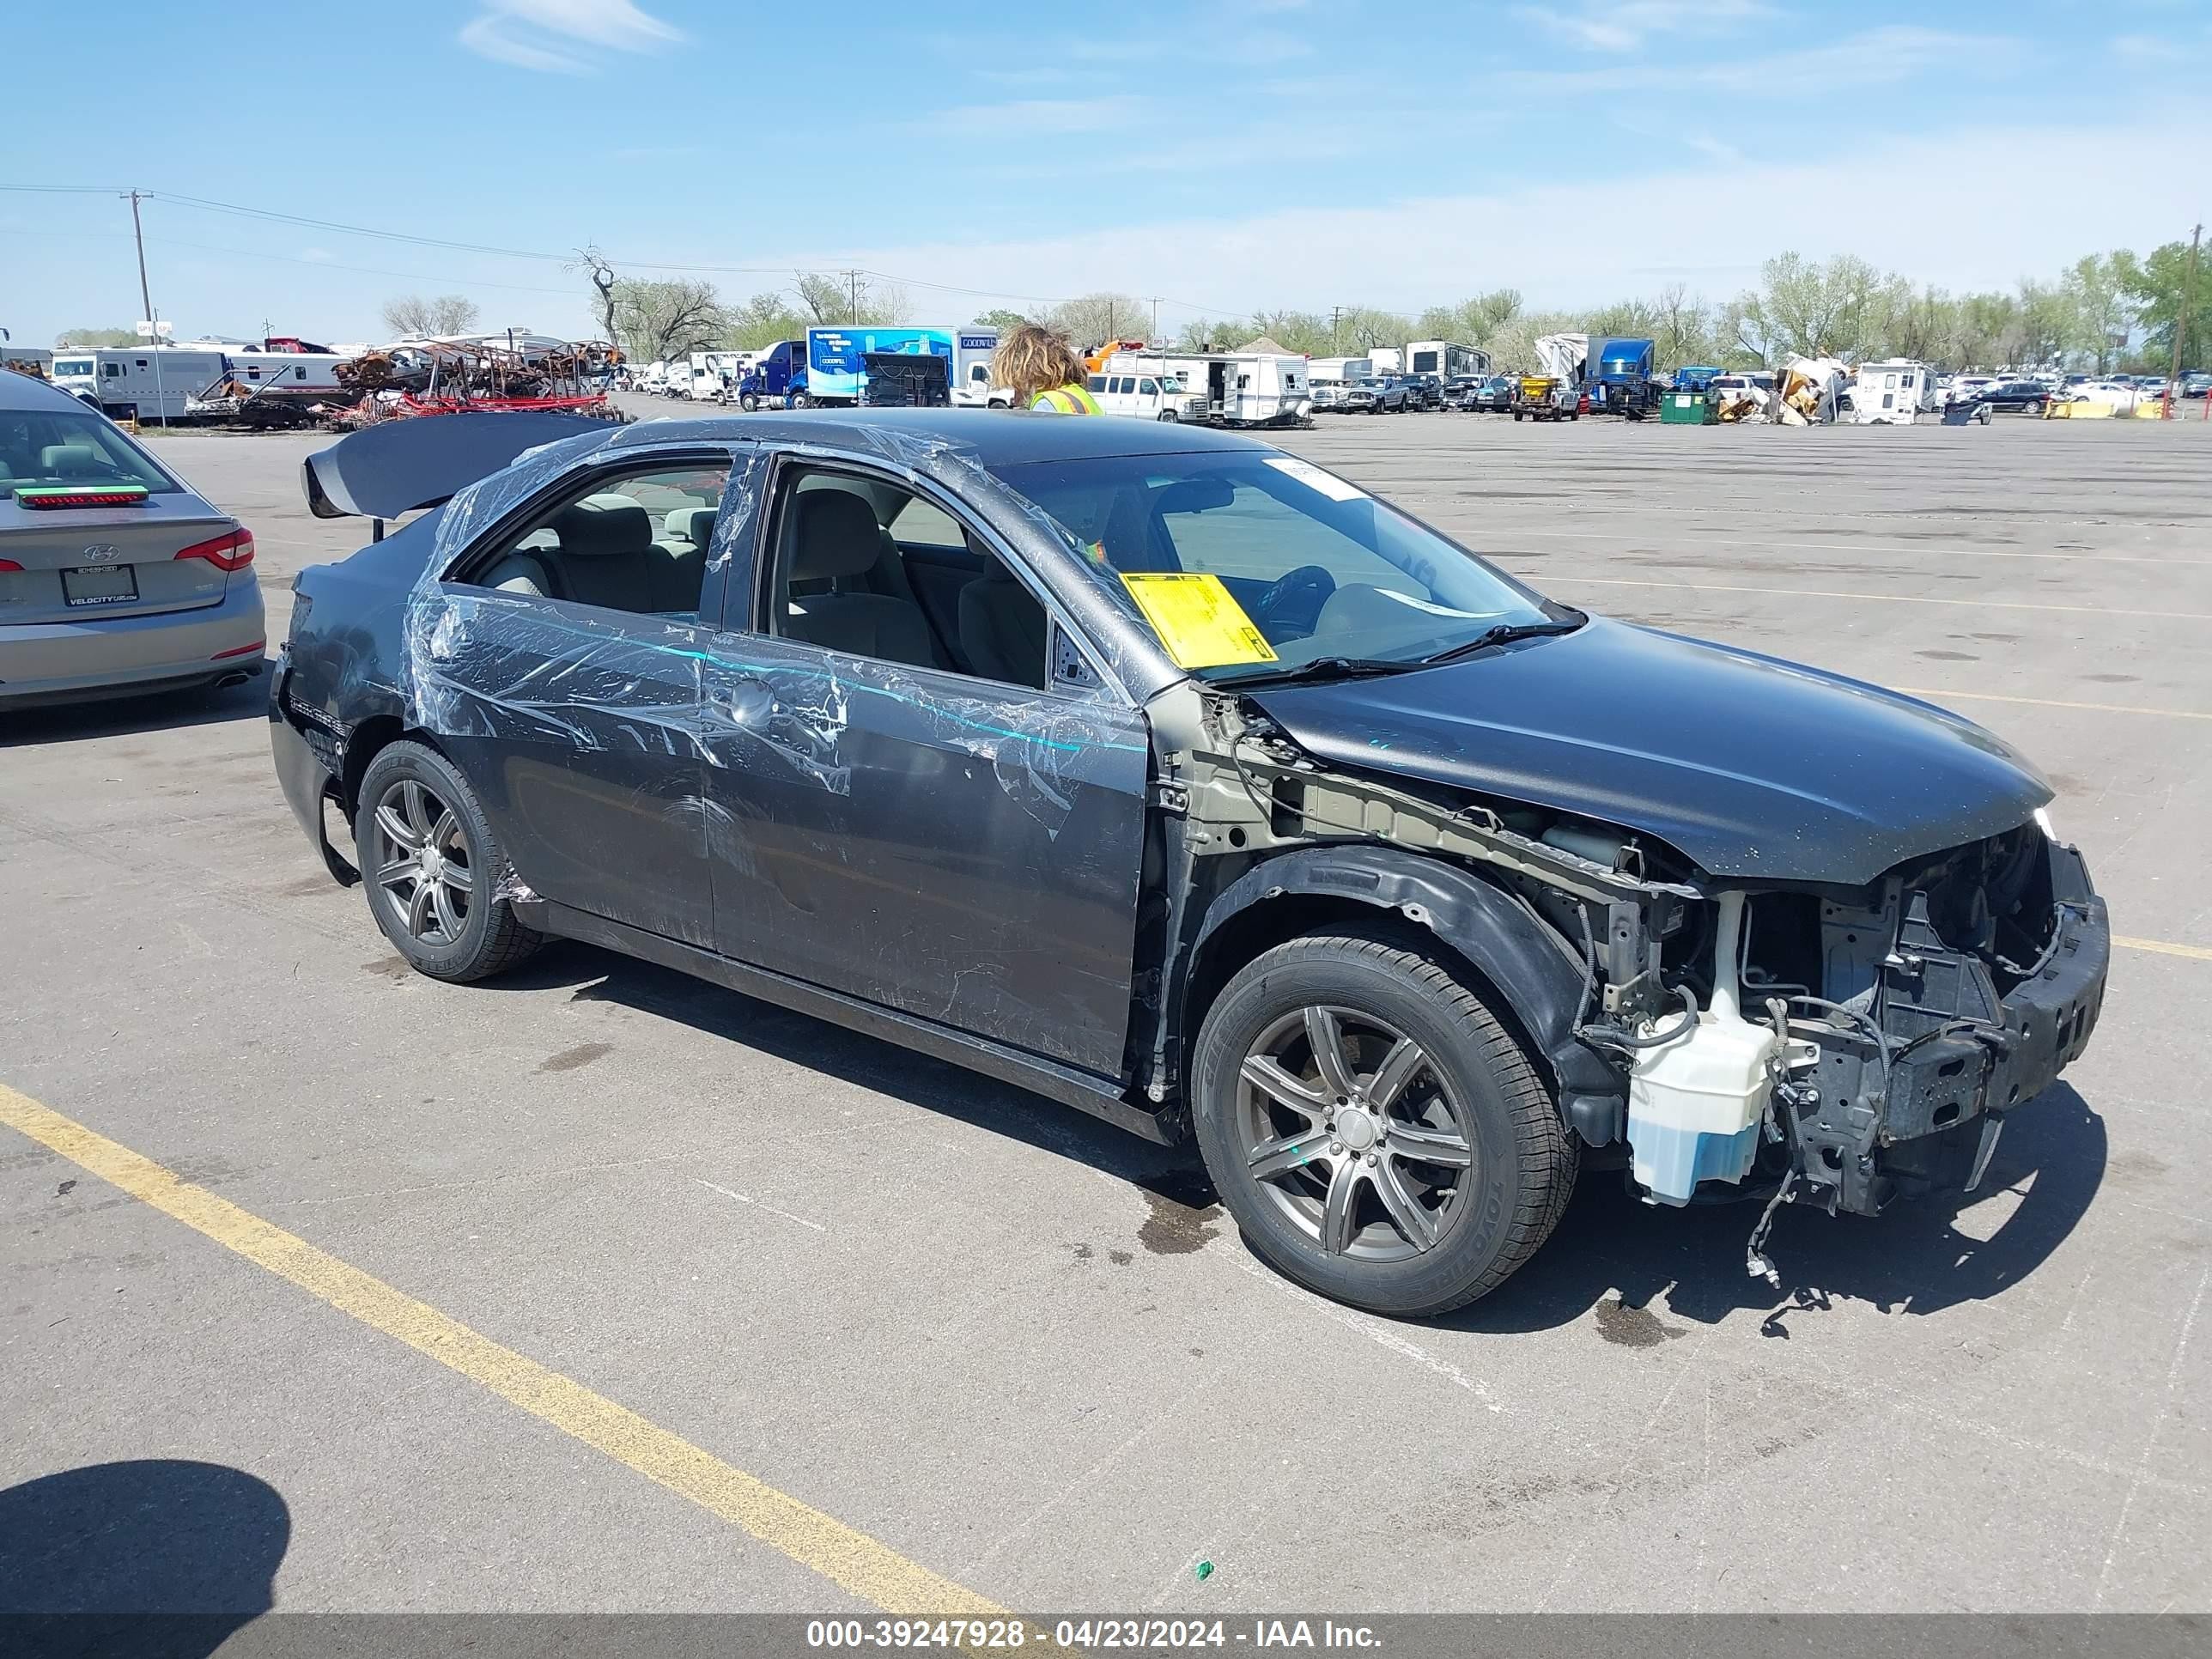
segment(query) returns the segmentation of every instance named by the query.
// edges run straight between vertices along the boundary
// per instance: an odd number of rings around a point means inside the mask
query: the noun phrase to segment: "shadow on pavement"
[[[1781,1291],[1746,1273],[1745,1248],[1759,1206],[1738,1202],[1670,1210],[1644,1204],[1628,1194],[1619,1172],[1587,1174],[1553,1237],[1522,1271],[1488,1297],[1442,1322],[1454,1328],[1501,1333],[1551,1328],[1595,1315],[1616,1341],[1661,1340],[1654,1319],[1632,1317],[1663,1292],[1671,1315],[1709,1324],[1744,1310],[1766,1313],[1765,1334],[1787,1338],[1791,1322],[1816,1316],[1836,1297],[1869,1303],[1882,1311],[1923,1314],[1999,1295],[2034,1271],[2079,1223],[2102,1181],[2108,1155],[2105,1124],[2071,1086],[2062,1083],[2013,1114],[1980,1189],[1896,1200],[1879,1217],[1834,1216],[1796,1204],[1780,1209],[1765,1250],[1781,1274]],[[2007,1193],[2019,1195],[2009,1216],[1992,1231],[1976,1215],[1983,1206],[2010,1204]]]
[[[160,1659],[201,1659],[273,1605],[273,1577],[288,1549],[291,1517],[283,1498],[265,1482],[232,1467],[192,1461],[149,1460],[96,1464],[46,1476],[0,1491],[0,1650],[44,1654],[160,1656]]]
[[[63,743],[267,717],[272,663],[264,662],[262,674],[235,685],[181,690],[27,708],[11,712],[0,704],[0,750],[32,744]]]
[[[1746,1273],[1745,1248],[1760,1206],[1746,1201],[1666,1209],[1638,1201],[1616,1170],[1587,1172],[1553,1237],[1522,1270],[1488,1297],[1436,1322],[1449,1328],[1501,1334],[1556,1328],[1595,1315],[1618,1341],[1662,1340],[1646,1306],[1663,1292],[1671,1314],[1709,1324],[1744,1310],[1766,1314],[1765,1334],[1786,1339],[1791,1321],[1816,1316],[1835,1297],[1918,1315],[1998,1295],[2033,1271],[2081,1221],[2102,1180],[2108,1155],[2105,1124],[2072,1087],[2062,1083],[2014,1114],[1980,1189],[1896,1201],[1880,1217],[1832,1216],[1795,1204],[1780,1210],[1766,1249],[1783,1277],[1780,1292]],[[988,1129],[1124,1179],[1150,1194],[1164,1237],[1201,1237],[1233,1231],[1191,1147],[1162,1148],[1024,1090],[671,970],[564,941],[497,983],[517,988],[570,988],[575,1000],[609,1000],[679,1021],[738,1044]],[[2020,1194],[2011,1215],[1984,1240],[1976,1211]]]

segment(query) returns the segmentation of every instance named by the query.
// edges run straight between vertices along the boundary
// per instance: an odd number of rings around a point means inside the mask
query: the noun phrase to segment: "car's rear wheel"
[[[472,789],[449,761],[425,745],[404,740],[390,744],[371,761],[361,785],[356,828],[356,851],[372,914],[397,951],[419,973],[450,982],[470,982],[501,972],[536,951],[544,937],[519,920],[501,883],[511,872]]]
[[[1384,1315],[1419,1317],[1444,1312],[1485,1295],[1522,1265],[1552,1231],[1572,1188],[1578,1154],[1545,1085],[1515,1037],[1417,934],[1299,938],[1260,956],[1230,981],[1207,1014],[1193,1059],[1192,1108],[1199,1145],[1215,1186],[1255,1253],[1288,1277],[1321,1294]]]

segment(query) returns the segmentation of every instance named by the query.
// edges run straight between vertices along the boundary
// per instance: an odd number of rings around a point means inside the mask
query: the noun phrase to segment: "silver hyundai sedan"
[[[261,672],[266,630],[251,532],[192,491],[113,422],[68,394],[21,374],[0,371],[0,709],[234,682]]]

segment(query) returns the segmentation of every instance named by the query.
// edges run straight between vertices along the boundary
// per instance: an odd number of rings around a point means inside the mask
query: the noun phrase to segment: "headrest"
[[[652,523],[647,510],[626,496],[605,495],[590,496],[560,511],[552,522],[562,557],[632,555],[647,551],[652,544]]]
[[[664,518],[664,532],[666,536],[688,541],[694,546],[704,550],[709,543],[719,509],[714,507],[686,507],[670,510]]]
[[[50,474],[72,475],[98,471],[100,461],[99,451],[90,444],[64,444],[44,446],[40,454],[42,470]]]
[[[882,555],[883,541],[873,510],[864,498],[842,489],[805,492],[798,497],[798,514],[790,575],[792,580],[836,580],[857,575],[873,568]]]

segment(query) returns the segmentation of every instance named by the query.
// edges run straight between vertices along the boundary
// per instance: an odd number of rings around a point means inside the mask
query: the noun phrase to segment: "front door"
[[[524,890],[579,910],[702,947],[713,943],[700,715],[702,665],[712,631],[700,623],[702,589],[709,586],[708,549],[729,465],[726,453],[610,473],[602,468],[519,521],[497,530],[456,565],[430,604],[417,600],[410,659],[416,716],[473,783]]]
[[[716,935],[726,955],[1107,1076],[1122,1072],[1148,772],[1145,721],[1106,683],[1024,580],[945,501],[862,466],[785,463],[765,507],[750,609],[732,579],[730,617],[762,625],[729,628],[714,641],[702,690]]]

